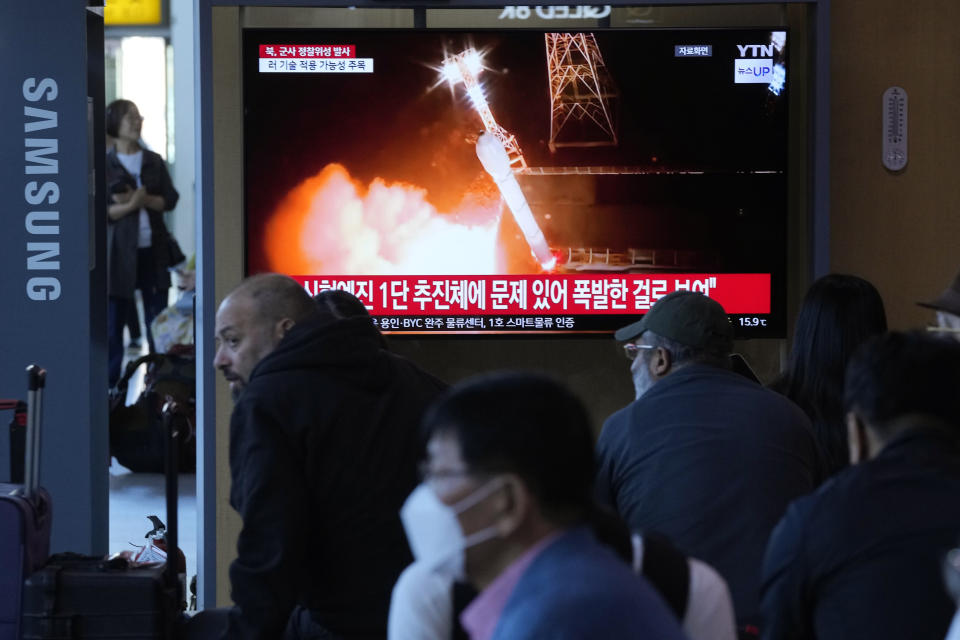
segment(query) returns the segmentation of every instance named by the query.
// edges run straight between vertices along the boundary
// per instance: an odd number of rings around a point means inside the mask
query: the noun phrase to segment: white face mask
[[[452,506],[444,504],[428,485],[421,484],[410,494],[400,511],[400,516],[414,558],[438,573],[460,580],[465,577],[465,550],[470,547],[497,536],[499,531],[494,524],[465,537],[456,515],[475,505],[502,486],[502,480],[494,478]]]

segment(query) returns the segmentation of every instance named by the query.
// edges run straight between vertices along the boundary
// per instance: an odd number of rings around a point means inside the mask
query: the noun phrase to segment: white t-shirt
[[[138,188],[142,186],[141,173],[143,158],[143,151],[141,150],[131,154],[116,153],[116,156],[125,169],[134,177]],[[152,231],[150,225],[148,213],[145,208],[141,208],[139,212],[139,223],[138,248],[146,248],[151,246],[152,238]]]
[[[449,578],[437,573],[423,563],[414,562],[402,572],[393,589],[388,618],[388,640],[450,640],[453,632],[453,605],[452,582]]]
[[[687,606],[685,614],[681,622],[683,630],[691,640],[736,640],[735,619],[731,596],[725,580],[710,566],[695,558],[688,558],[689,586]],[[643,541],[640,535],[634,533],[631,537],[634,553],[634,572],[641,575],[643,560]]]

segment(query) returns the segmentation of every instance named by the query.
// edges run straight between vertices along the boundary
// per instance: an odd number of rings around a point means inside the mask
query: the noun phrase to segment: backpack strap
[[[145,363],[157,362],[163,360],[163,355],[153,353],[144,355],[128,363],[123,375],[117,383],[116,389],[121,395],[125,395],[131,378],[138,367]]]
[[[460,623],[460,615],[479,593],[471,584],[459,581],[454,581],[451,588],[452,592],[453,606],[452,611],[453,615],[452,636],[452,640],[469,640],[469,636]]]
[[[674,546],[669,539],[662,535],[646,531],[642,536],[643,550],[641,572],[661,595],[681,622],[684,618],[688,605],[690,582],[690,572],[687,557]]]

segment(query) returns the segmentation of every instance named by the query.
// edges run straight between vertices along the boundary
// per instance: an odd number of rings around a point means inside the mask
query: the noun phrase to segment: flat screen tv
[[[495,31],[252,29],[244,31],[243,58],[245,255],[247,274],[270,271],[292,275],[312,293],[328,288],[347,289],[362,300],[382,331],[400,333],[607,333],[640,317],[660,296],[677,289],[699,290],[723,303],[739,337],[783,337],[785,329],[788,121],[787,31],[752,29],[689,30]]]

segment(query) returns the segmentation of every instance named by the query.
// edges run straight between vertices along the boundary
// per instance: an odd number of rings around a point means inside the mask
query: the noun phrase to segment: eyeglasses
[[[658,348],[653,345],[627,343],[622,346],[628,360],[635,360],[642,350],[652,350]]]

